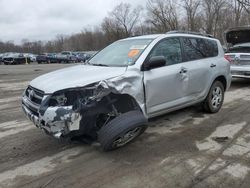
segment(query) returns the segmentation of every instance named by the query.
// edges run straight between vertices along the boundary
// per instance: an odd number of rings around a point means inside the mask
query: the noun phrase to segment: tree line
[[[48,41],[34,41],[22,40],[21,45],[17,45],[10,41],[6,42],[0,42],[0,52],[13,52],[32,53],[39,54],[45,52],[58,52],[67,50],[74,51],[88,51],[99,50],[111,43],[122,38],[147,34],[164,33],[173,30],[179,30],[200,32],[214,35],[217,38],[223,43],[224,35],[225,30],[234,27],[246,25],[250,25],[250,0],[147,0],[146,5],[134,7],[128,3],[120,3],[104,18],[101,24],[92,28],[86,28],[80,32],[69,36],[63,35],[57,35],[54,40]]]

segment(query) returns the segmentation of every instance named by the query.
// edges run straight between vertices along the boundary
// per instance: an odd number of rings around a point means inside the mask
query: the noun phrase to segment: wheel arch
[[[115,102],[114,103],[114,104],[116,108],[118,108],[119,111],[123,113],[134,110],[138,110],[142,112],[142,108],[141,110],[140,106],[134,97],[128,94],[120,94],[111,93],[105,97],[108,97]]]
[[[228,84],[226,79],[225,76],[221,75],[217,77],[216,78],[212,84],[216,81],[220,81],[223,85],[225,92],[227,89]]]

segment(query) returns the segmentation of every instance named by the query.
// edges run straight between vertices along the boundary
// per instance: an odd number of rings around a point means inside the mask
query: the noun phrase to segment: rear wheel
[[[145,131],[147,127],[146,123],[148,122],[142,113],[143,112],[137,111],[131,111],[120,115],[114,119],[109,122],[108,124],[101,128],[98,134],[98,139],[104,151],[110,151],[122,147],[131,142]]]
[[[203,106],[205,111],[209,113],[217,113],[221,108],[224,101],[224,89],[225,91],[223,84],[219,81],[215,81],[210,89],[209,93],[205,101],[204,102]]]

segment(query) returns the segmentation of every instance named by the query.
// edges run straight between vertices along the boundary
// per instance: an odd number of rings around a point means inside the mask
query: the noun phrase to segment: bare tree
[[[147,22],[153,25],[155,28],[157,32],[165,32],[171,30],[177,30],[179,26],[177,13],[175,5],[171,0],[165,1],[167,0],[148,0],[147,6],[148,16],[149,14]]]
[[[187,23],[188,28],[187,29],[191,31],[198,31],[200,28],[197,27],[197,22],[198,18],[197,17],[198,9],[200,5],[200,0],[182,0],[184,4],[183,7],[185,10],[186,11]]]
[[[250,25],[250,4],[249,0],[147,0],[147,8],[145,12],[142,12],[142,8],[133,8],[130,4],[122,3],[117,6],[109,13],[100,26],[93,28],[84,29],[78,33],[67,36],[63,35],[57,35],[54,40],[46,41],[29,41],[24,39],[20,45],[15,44],[13,41],[1,42],[0,40],[0,52],[29,52],[38,54],[44,52],[59,52],[65,50],[78,51],[99,50],[116,40],[130,36],[148,34],[159,32],[163,33],[170,30],[185,29],[193,31],[203,31],[214,35],[223,42],[224,33],[227,28],[244,25]]]
[[[110,18],[106,17],[103,21],[102,26],[102,28],[106,36],[108,41],[112,42],[121,38],[123,38],[124,35],[123,32],[122,28],[115,22]]]
[[[242,5],[247,13],[250,14],[250,9],[249,11],[250,7],[250,0],[237,0],[239,4],[240,3]]]
[[[126,3],[121,3],[121,4],[117,6],[111,14],[113,17],[122,28],[124,29],[126,37],[127,36],[131,36],[133,32],[134,27],[135,27],[139,20],[142,8],[143,7],[137,7],[133,9],[132,8],[130,4]]]
[[[250,0],[236,0],[241,4],[246,6],[250,6]]]
[[[216,31],[218,24],[219,20],[224,18],[221,17],[221,15],[222,11],[226,9],[226,0],[203,0],[204,15],[205,26],[205,30],[207,33],[214,34],[216,37],[217,33]]]
[[[115,35],[116,37],[114,38],[128,37],[133,35],[133,30],[136,26],[139,20],[142,9],[142,7],[131,8],[133,7],[130,4],[126,3],[121,3],[115,7],[109,14],[109,16],[105,18],[102,24],[103,29],[109,33],[110,34],[111,33]]]
[[[232,0],[232,1],[231,3],[234,15],[233,14],[234,18],[234,26],[239,26],[240,24],[240,22],[244,8],[244,5],[237,0]]]

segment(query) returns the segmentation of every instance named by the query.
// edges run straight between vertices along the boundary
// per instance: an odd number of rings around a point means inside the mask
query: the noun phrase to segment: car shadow
[[[232,81],[231,85],[230,90],[234,89],[245,88],[250,87],[250,79],[246,79],[234,78]]]

